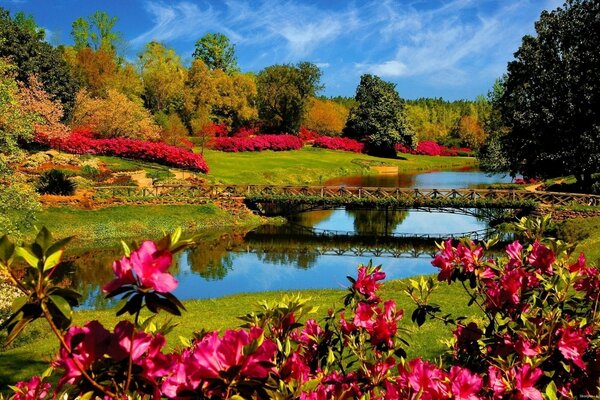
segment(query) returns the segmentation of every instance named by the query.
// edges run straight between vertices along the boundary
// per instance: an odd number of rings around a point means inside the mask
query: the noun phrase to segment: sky
[[[310,61],[320,67],[325,88],[320,94],[327,96],[354,96],[361,74],[371,73],[395,84],[402,98],[441,97],[448,100],[473,99],[478,95],[486,95],[495,80],[505,72],[524,35],[535,33],[534,24],[543,10],[552,10],[562,5],[562,0],[309,0],[286,1],[264,0],[0,0],[0,6],[14,13],[20,11],[31,14],[37,23],[47,31],[47,38],[53,44],[72,44],[71,23],[79,17],[87,17],[99,10],[119,18],[114,30],[121,31],[125,40],[121,51],[128,60],[135,61],[139,53],[149,41],[155,40],[175,49],[185,63],[190,64],[195,41],[210,31],[224,33],[235,45],[238,64],[242,71],[258,72],[269,65]]]

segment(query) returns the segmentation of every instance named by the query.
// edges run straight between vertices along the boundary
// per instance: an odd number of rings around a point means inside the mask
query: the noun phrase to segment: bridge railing
[[[461,200],[467,202],[475,202],[479,200],[532,201],[538,203],[565,206],[575,204],[593,206],[600,206],[600,196],[587,194],[498,189],[438,189],[374,187],[324,186],[287,186],[265,185],[211,185],[207,186],[189,185],[158,185],[150,187],[118,186],[95,187],[96,191],[100,195],[116,197],[130,197],[134,196],[162,198],[177,197],[203,198],[244,197],[262,198],[266,199],[280,196],[325,198],[390,199],[413,201],[431,199]]]

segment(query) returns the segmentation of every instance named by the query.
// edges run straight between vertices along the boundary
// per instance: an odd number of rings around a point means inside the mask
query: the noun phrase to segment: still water
[[[181,299],[213,298],[235,293],[277,290],[288,291],[312,288],[341,288],[347,285],[346,275],[355,276],[357,265],[371,261],[377,265],[381,264],[389,279],[400,278],[437,272],[431,265],[435,240],[424,236],[433,234],[441,237],[486,229],[488,223],[480,216],[423,212],[416,210],[386,211],[336,209],[306,212],[295,216],[284,226],[264,226],[250,232],[228,232],[207,234],[199,246],[177,255],[172,271],[180,283],[174,294]],[[360,186],[392,186],[426,188],[461,188],[498,182],[509,182],[511,178],[501,175],[489,176],[480,172],[464,171],[460,172],[442,172],[407,175],[347,177],[326,184]],[[74,285],[84,296],[83,308],[101,308],[112,305],[104,300],[100,290],[101,286],[112,279],[111,263],[122,255],[118,250],[96,253],[80,254],[73,259],[74,271],[71,277]]]

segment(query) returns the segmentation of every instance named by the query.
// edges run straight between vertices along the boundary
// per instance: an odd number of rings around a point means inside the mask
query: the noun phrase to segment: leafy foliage
[[[37,188],[38,193],[42,194],[63,195],[72,195],[75,191],[75,184],[65,175],[63,171],[55,169],[52,169],[41,174]]]
[[[114,27],[118,20],[118,17],[110,17],[105,11],[98,11],[86,18],[78,18],[73,22],[71,35],[75,43],[74,47],[78,50],[86,48],[90,48],[97,51],[101,49],[115,54],[118,46],[122,41],[122,33],[114,31]]]
[[[292,135],[260,135],[252,137],[219,137],[214,140],[213,148],[217,150],[228,152],[261,151],[266,150],[280,151],[297,150],[303,147],[303,143],[301,139]]]
[[[0,7],[0,58],[8,58],[11,64],[16,65],[16,79],[20,82],[27,83],[30,76],[35,75],[43,85],[44,90],[55,99],[62,103],[65,114],[65,119],[69,117],[74,104],[75,94],[77,90],[77,84],[59,51],[44,41],[44,34],[42,30],[35,30],[12,19],[7,11]]]
[[[360,142],[353,139],[337,137],[333,137],[321,136],[314,140],[313,147],[326,148],[326,149],[337,150],[349,151],[358,153],[362,153],[364,149],[364,144]]]
[[[320,84],[321,72],[317,66],[308,62],[302,62],[295,65],[276,65],[270,66],[259,72],[257,79],[257,87],[258,91],[257,98],[259,117],[266,131],[282,133],[294,133],[298,131],[302,120],[308,110],[310,100],[322,88]]]
[[[373,75],[366,74],[361,76],[361,80],[357,88],[355,99],[358,105],[351,110],[344,131],[344,135],[365,143],[367,152],[374,154],[392,157],[396,156],[394,146],[399,143],[412,146],[413,138],[413,133],[407,124],[404,109],[404,103],[396,91],[393,83],[386,82]]]
[[[239,71],[237,64],[237,59],[235,55],[235,45],[231,44],[228,38],[224,34],[218,33],[207,33],[195,43],[195,49],[193,55],[194,59],[202,60],[211,70],[220,70],[226,73],[231,74]]]
[[[509,63],[507,76],[504,85],[505,92],[500,99],[500,108],[506,124],[511,130],[504,140],[505,154],[508,158],[512,174],[520,173],[528,177],[549,177],[573,174],[585,185],[591,185],[591,175],[600,169],[600,56],[598,49],[600,42],[600,2],[588,0],[568,0],[563,7],[550,12],[544,11],[535,25],[537,36],[524,36],[520,49],[515,54],[515,60]]]
[[[312,99],[307,113],[303,121],[303,126],[309,129],[317,132],[323,135],[329,135],[331,136],[340,135],[345,125],[350,109],[336,102],[329,100],[315,98]]]

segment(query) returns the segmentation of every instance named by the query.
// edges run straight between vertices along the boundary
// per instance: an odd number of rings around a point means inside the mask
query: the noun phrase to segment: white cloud
[[[367,72],[383,77],[400,77],[408,75],[410,72],[406,64],[396,60],[390,60],[377,64],[357,64],[356,67],[360,72]]]
[[[326,62],[318,62],[314,64],[321,69],[329,68],[331,66],[330,63]]]

